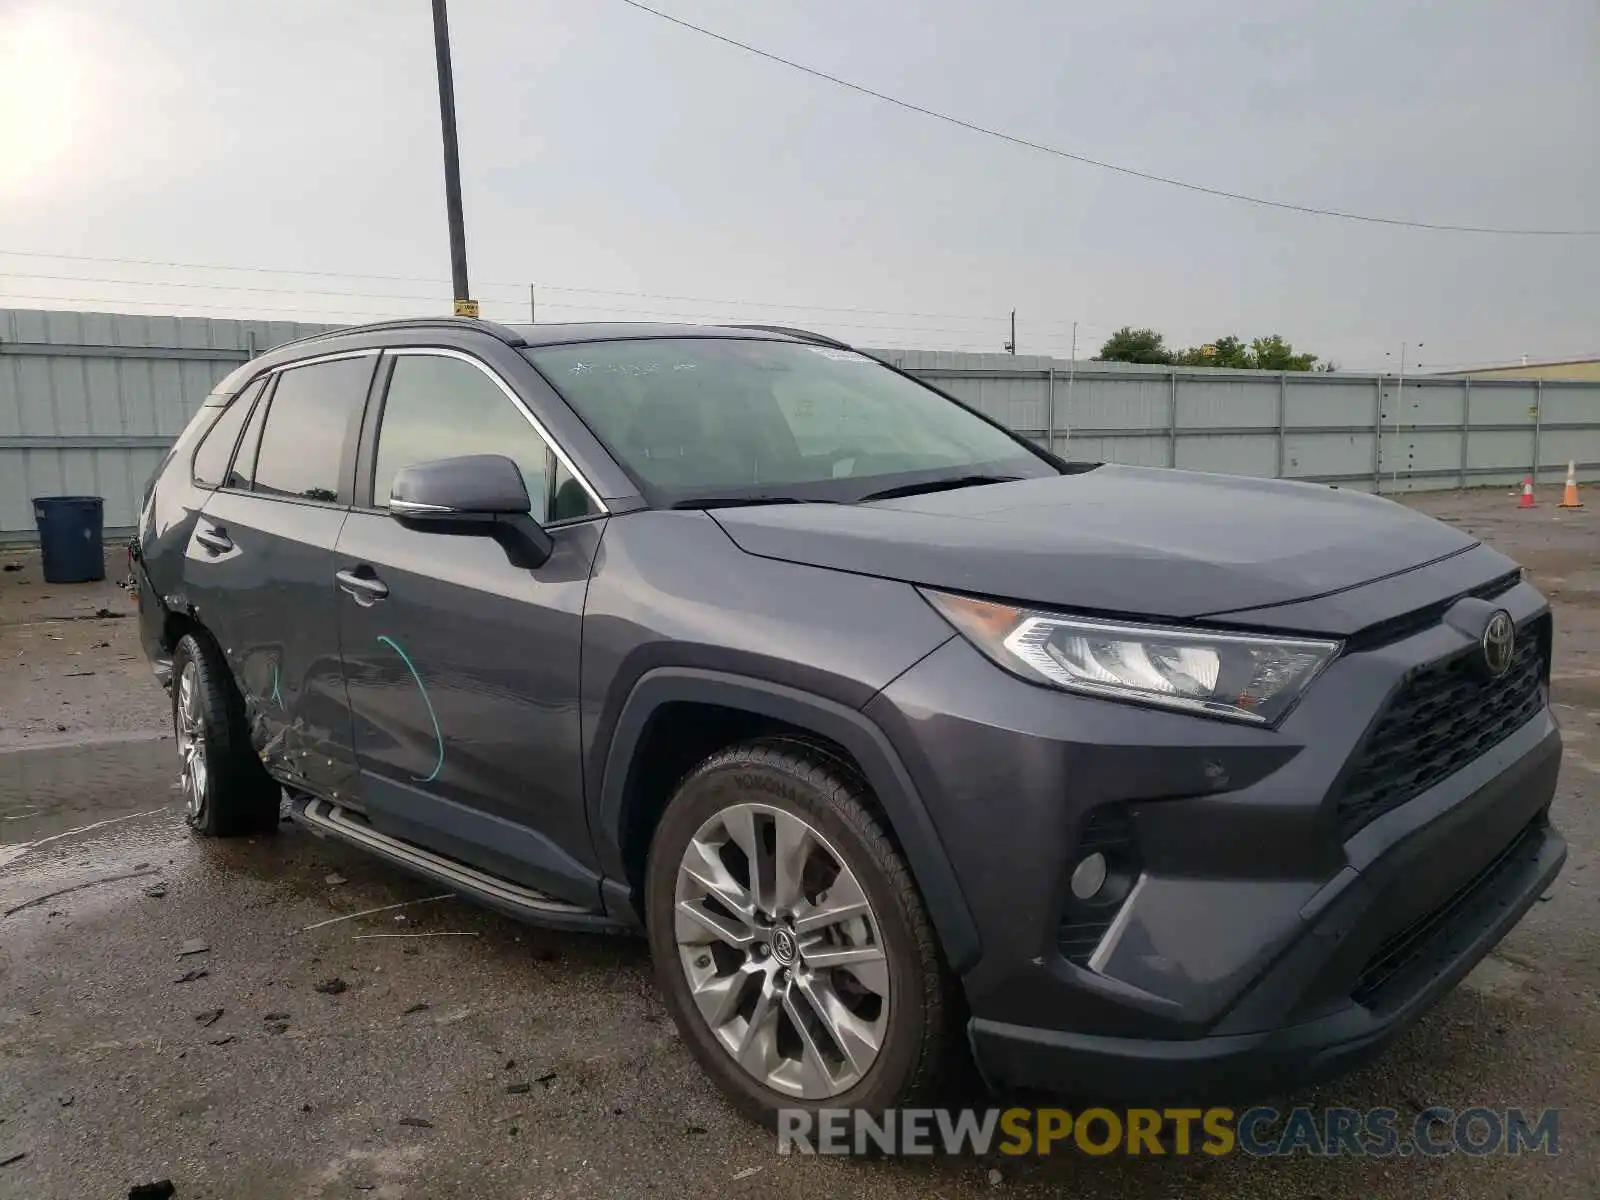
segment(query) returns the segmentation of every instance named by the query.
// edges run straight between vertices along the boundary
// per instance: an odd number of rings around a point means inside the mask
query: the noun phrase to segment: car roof
[[[324,353],[333,354],[403,345],[416,338],[426,341],[431,336],[470,333],[489,336],[515,350],[622,340],[689,338],[791,341],[847,348],[844,343],[806,330],[770,325],[721,325],[655,322],[586,322],[507,325],[473,318],[439,316],[396,319],[328,330],[272,348],[236,369],[216,386],[208,402],[221,403],[259,373]]]
[[[542,324],[520,324],[509,326],[529,348],[606,341],[671,338],[728,338],[758,340],[828,340],[801,331],[770,327],[731,326],[664,322],[573,322]]]

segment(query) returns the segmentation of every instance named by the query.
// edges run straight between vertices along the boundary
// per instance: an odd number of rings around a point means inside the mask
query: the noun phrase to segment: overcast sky
[[[1347,367],[1383,365],[1404,341],[1426,343],[1411,359],[1441,365],[1600,353],[1600,238],[1491,237],[1390,228],[1264,209],[1096,170],[914,115],[753,57],[610,0],[451,0],[469,263],[485,316],[526,320],[528,282],[538,282],[541,320],[672,315],[808,324],[864,344],[999,350],[1015,306],[1021,352],[1066,354],[1074,319],[1085,358],[1116,325],[1153,325],[1177,345],[1274,331]],[[1593,0],[1403,2],[1399,0],[1123,0],[1098,4],[1016,0],[653,0],[670,13],[879,90],[1019,136],[1133,168],[1274,199],[1435,223],[1600,229],[1600,5]],[[326,277],[169,269],[0,254],[0,305],[345,319],[439,309],[450,295],[429,0],[140,0],[0,0],[0,250],[332,273]],[[223,282],[258,292],[172,285]]]

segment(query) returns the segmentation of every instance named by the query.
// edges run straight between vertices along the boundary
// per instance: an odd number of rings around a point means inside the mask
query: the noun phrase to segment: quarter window
[[[290,368],[279,374],[262,434],[254,475],[254,490],[268,494],[330,502],[340,499],[340,467],[354,418],[364,404],[376,357],[366,355]]]
[[[192,477],[195,484],[209,489],[222,486],[242,426],[262,388],[259,381],[233,399],[217,418],[200,443],[193,460]]]
[[[249,490],[252,484],[262,431],[270,400],[264,397],[256,405],[245,428],[224,485],[229,489]]]

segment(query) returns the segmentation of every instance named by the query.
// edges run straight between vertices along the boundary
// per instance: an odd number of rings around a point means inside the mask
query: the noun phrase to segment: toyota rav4
[[[1561,751],[1548,700],[1551,612],[1515,564],[1468,535],[1383,499],[1325,485],[1063,461],[913,377],[839,343],[795,330],[657,325],[529,325],[423,318],[321,334],[254,358],[216,386],[150,485],[135,549],[144,645],[171,697],[188,821],[199,835],[240,835],[292,819],[525,920],[576,930],[642,930],[667,1004],[695,1057],[745,1111],[915,1104],[967,1057],[991,1084],[1115,1100],[1258,1093],[1329,1075],[1372,1051],[1460,979],[1548,887],[1566,852],[1548,817]]]

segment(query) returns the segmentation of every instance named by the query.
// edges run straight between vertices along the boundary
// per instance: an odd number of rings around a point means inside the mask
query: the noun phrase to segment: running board
[[[316,832],[334,836],[493,905],[525,915],[534,920],[557,918],[595,919],[598,914],[531,888],[490,874],[379,831],[328,800],[301,796],[294,799],[290,808],[295,819]]]

